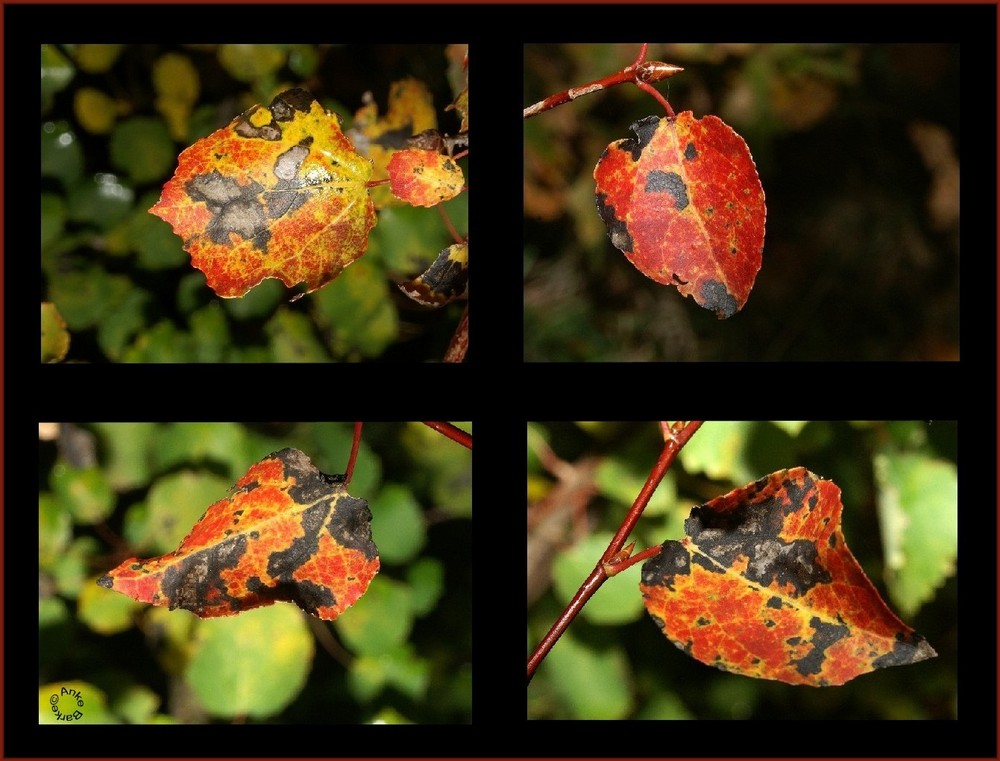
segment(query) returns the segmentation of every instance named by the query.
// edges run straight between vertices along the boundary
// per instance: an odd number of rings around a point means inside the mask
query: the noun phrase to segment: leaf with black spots
[[[454,244],[442,250],[427,270],[416,278],[399,284],[399,288],[411,299],[425,306],[438,308],[465,296],[467,292],[468,274],[468,241],[460,244]]]
[[[597,206],[613,244],[648,278],[673,286],[722,319],[731,317],[745,305],[762,262],[766,210],[763,190],[746,142],[717,116],[695,119],[690,111],[673,118],[646,117],[630,125],[636,136],[609,144],[594,170]]]
[[[336,618],[361,597],[379,569],[378,551],[371,537],[371,514],[367,501],[349,496],[341,476],[329,476],[319,471],[302,451],[290,448],[274,453],[252,466],[236,484],[232,494],[210,506],[175,552],[150,560],[129,559],[98,580],[98,584],[149,604],[185,609],[202,618],[225,616],[280,601],[292,601],[305,611],[328,621]]]
[[[448,156],[437,151],[418,148],[409,148],[394,153],[387,166],[391,190],[394,196],[414,206],[430,207],[453,198],[462,191],[464,184],[464,174],[458,164]]]
[[[241,297],[267,277],[281,279],[289,288],[303,282],[307,293],[322,287],[367,251],[369,233],[377,221],[367,184],[372,174],[372,162],[358,154],[350,140],[342,133],[337,116],[327,112],[306,90],[294,89],[279,94],[268,107],[256,106],[181,153],[175,176],[164,185],[160,201],[149,211],[170,223],[192,257],[192,265],[204,272],[209,286],[221,297]]]
[[[660,553],[643,564],[640,586],[647,610],[657,625],[676,646],[699,661],[736,674],[812,686],[838,686],[862,674],[884,667],[914,663],[937,655],[924,638],[905,625],[889,610],[845,543],[840,524],[840,488],[800,467],[778,472],[692,509],[682,541],[664,541]]]

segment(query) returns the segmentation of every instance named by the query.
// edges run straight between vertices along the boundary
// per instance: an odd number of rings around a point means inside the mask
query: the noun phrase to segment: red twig
[[[469,319],[468,312],[468,306],[466,306],[459,323],[443,358],[444,362],[460,363],[464,361],[468,347],[468,323]]]
[[[668,111],[668,115],[673,116],[673,111],[663,97],[652,87],[651,83],[670,77],[684,70],[680,67],[658,61],[644,62],[649,43],[644,43],[636,61],[625,69],[592,82],[557,93],[524,109],[522,118],[526,119],[576,99],[582,96],[624,83],[634,83],[655,96]]]
[[[345,474],[345,486],[350,484],[359,448],[363,423],[361,422],[355,422],[354,427],[354,436],[350,455]]]
[[[676,425],[667,437],[658,459],[634,503],[596,566],[532,654],[528,661],[527,676],[528,684],[544,658],[590,598],[609,576],[609,566],[615,575],[627,567],[655,554],[660,548],[651,548],[623,561],[616,557],[623,547],[626,540],[641,516],[653,493],[681,449],[701,426],[701,420]]]
[[[472,448],[472,435],[447,422],[428,422],[424,421],[424,424],[471,450]]]

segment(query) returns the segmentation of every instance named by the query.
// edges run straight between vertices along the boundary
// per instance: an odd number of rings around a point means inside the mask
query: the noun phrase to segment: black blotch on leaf
[[[240,603],[229,596],[226,583],[221,576],[223,570],[236,567],[246,552],[247,538],[239,534],[210,548],[196,552],[166,570],[160,586],[163,594],[169,602],[170,609],[182,608],[196,612],[203,612],[217,607],[231,611],[240,610]],[[213,600],[212,604],[206,605],[205,600]]]
[[[661,120],[655,116],[648,116],[633,123],[630,128],[636,135],[638,139],[628,138],[624,139],[618,143],[620,149],[631,154],[633,161],[637,162],[646,146],[650,143]]]
[[[617,218],[615,207],[606,203],[607,196],[599,192],[596,197],[596,204],[598,212],[608,229],[609,237],[615,247],[624,253],[630,253],[633,249],[633,240],[624,221]]]
[[[701,302],[704,308],[714,311],[719,319],[726,319],[735,315],[739,308],[737,300],[727,290],[723,284],[714,280],[708,280],[701,287]]]
[[[371,531],[372,514],[366,500],[343,496],[334,503],[333,513],[327,525],[327,529],[333,538],[340,544],[348,548],[357,550],[363,553],[368,560],[372,560],[378,556],[378,549],[372,540]]]
[[[687,549],[679,542],[668,540],[662,544],[660,553],[644,563],[641,572],[642,583],[647,586],[663,586],[673,591],[673,581],[676,576],[690,575],[690,555]]]
[[[290,121],[294,118],[296,110],[305,113],[309,112],[315,99],[309,92],[301,88],[294,88],[281,93],[274,98],[269,109],[276,121]]]
[[[818,674],[822,669],[826,650],[836,642],[850,634],[848,627],[824,622],[817,617],[813,617],[810,621],[810,625],[815,632],[810,641],[812,646],[809,652],[795,663],[796,670],[804,676]]]
[[[655,170],[648,173],[645,192],[666,192],[674,197],[674,206],[679,211],[683,211],[689,204],[686,185],[678,173]]]

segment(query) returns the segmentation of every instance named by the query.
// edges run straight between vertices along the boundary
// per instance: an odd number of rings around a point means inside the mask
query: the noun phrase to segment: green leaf
[[[627,664],[621,651],[616,648],[587,647],[579,642],[571,632],[567,632],[560,639],[541,666],[541,671],[560,698],[569,708],[573,716],[578,719],[624,719],[631,711],[631,699],[627,687],[629,680]]]
[[[117,116],[117,111],[115,101],[102,91],[89,87],[85,87],[76,91],[74,95],[74,113],[79,124],[87,131],[93,134],[107,134],[112,130]]]
[[[96,467],[74,468],[61,461],[53,467],[51,482],[52,488],[64,509],[68,511],[77,524],[93,524],[105,520],[113,511],[115,504],[115,496],[102,469]]]
[[[648,475],[648,469],[644,472],[631,461],[615,457],[610,457],[603,460],[597,469],[596,480],[600,493],[623,506],[630,507],[644,485]],[[676,484],[673,474],[668,473],[653,494],[644,512],[644,516],[663,515],[676,501],[677,495]]]
[[[159,119],[148,117],[134,117],[117,124],[110,138],[110,155],[112,164],[117,168],[127,173],[136,183],[140,184],[164,179],[174,165],[176,157],[175,147],[165,124]]]
[[[156,423],[132,422],[122,423],[96,423],[93,427],[99,436],[104,454],[103,460],[105,473],[109,482],[114,489],[122,491],[139,487],[148,483],[150,479],[150,449],[153,442],[151,438],[158,427]]]
[[[272,353],[276,361],[305,363],[324,362],[329,360],[329,355],[315,334],[312,323],[304,314],[282,307],[267,323],[266,328]]]
[[[66,122],[47,122],[42,125],[41,140],[41,175],[58,178],[65,187],[72,187],[80,178],[83,171],[83,153],[77,138]]]
[[[57,362],[63,359],[68,351],[71,337],[66,329],[66,324],[55,305],[44,301],[41,305],[41,362]]]
[[[332,333],[332,344],[336,355],[351,358],[358,356],[377,356],[394,341],[398,333],[398,315],[391,302],[384,273],[366,257],[351,265],[335,280],[312,296],[317,312],[317,321]]]
[[[418,560],[407,567],[407,581],[413,590],[413,606],[414,614],[419,617],[430,613],[436,606],[444,591],[444,570],[440,561],[434,558],[427,557]]]
[[[57,500],[50,494],[44,493],[39,495],[39,567],[43,569],[47,567],[64,552],[72,537],[72,519],[63,502]]]
[[[209,619],[198,622],[192,656],[184,675],[199,701],[209,713],[221,717],[247,716],[260,719],[279,713],[296,697],[305,684],[314,654],[313,639],[303,615],[294,605],[277,604],[244,612],[239,616]]]
[[[77,603],[77,614],[80,621],[99,634],[110,635],[128,630],[132,626],[135,613],[146,606],[123,595],[111,594],[97,584],[98,576],[92,576],[86,583],[82,584]]]
[[[41,82],[42,114],[46,113],[51,108],[53,97],[66,86],[72,79],[75,73],[72,63],[53,45],[41,45]]]
[[[83,181],[75,185],[70,191],[68,200],[70,220],[92,224],[103,230],[109,230],[128,216],[133,207],[134,195],[132,189],[120,183],[117,175],[106,173],[98,173],[89,181]]]
[[[114,65],[125,46],[121,44],[82,44],[75,47],[74,57],[80,69],[89,73],[101,73],[106,72]]]
[[[121,362],[164,362],[168,363],[191,362],[195,354],[191,337],[181,331],[170,321],[162,320],[137,336],[135,341],[122,352]]]
[[[51,573],[57,589],[61,595],[71,598],[76,598],[80,592],[82,586],[89,580],[90,568],[94,558],[98,553],[98,543],[93,537],[85,536],[73,541],[63,554],[57,557],[52,564]]]
[[[159,469],[168,469],[182,463],[207,462],[221,463],[228,466],[230,482],[221,490],[224,494],[228,486],[245,472],[244,451],[247,430],[239,424],[227,423],[178,423],[165,427],[156,451]],[[211,501],[222,498],[221,494]]]
[[[41,197],[41,223],[42,248],[59,239],[63,232],[66,216],[66,206],[61,196],[49,193],[43,193]]]
[[[220,46],[218,54],[219,60],[222,65],[231,76],[238,80],[246,82],[252,82],[275,72],[283,66],[287,55],[282,46],[273,45],[226,44]]]
[[[192,313],[189,319],[191,330],[195,343],[198,362],[220,362],[225,361],[228,351],[232,344],[232,339],[225,313],[218,301],[214,301],[204,307]]]
[[[355,262],[330,284],[313,295],[317,321],[332,334],[332,345],[336,355],[350,359],[379,356],[395,339],[399,331],[399,317],[393,307],[384,272],[365,258]]]
[[[359,701],[370,702],[387,686],[393,686],[412,699],[419,700],[426,690],[430,668],[427,661],[416,656],[411,648],[405,644],[397,647],[391,651],[377,656],[362,656],[357,659],[348,675],[351,692]]]
[[[188,133],[188,123],[192,107],[198,98],[200,87],[198,71],[188,57],[175,53],[166,53],[154,63],[152,72],[154,87],[157,94],[156,107],[168,124],[171,137],[178,141],[185,141]]]
[[[153,300],[148,292],[139,288],[134,288],[126,293],[113,311],[106,313],[101,320],[98,327],[98,342],[105,354],[112,360],[118,359],[123,353],[129,341],[146,327],[146,310]]]
[[[408,637],[413,623],[412,601],[413,591],[406,585],[392,579],[383,573],[374,578],[365,594],[349,610],[334,621],[335,626],[349,648],[356,653],[374,655],[383,654],[405,641]]]
[[[741,483],[751,480],[755,477],[743,461],[743,446],[754,423],[743,421],[707,421],[681,451],[678,456],[688,472],[702,472],[711,478]]]
[[[405,564],[418,554],[424,545],[426,537],[423,513],[408,487],[394,484],[389,484],[383,488],[372,505],[373,518],[372,523],[373,535],[377,537],[380,558],[384,564]]]
[[[874,464],[879,489],[878,507],[885,557],[886,581],[890,597],[905,617],[914,615],[924,603],[932,599],[936,590],[954,573],[957,554],[957,473],[954,465],[919,453],[900,453],[887,449],[875,455]]]
[[[153,690],[141,685],[131,685],[115,696],[111,708],[115,714],[122,716],[130,724],[141,724],[152,723],[157,720],[155,714],[160,704],[160,698]]]

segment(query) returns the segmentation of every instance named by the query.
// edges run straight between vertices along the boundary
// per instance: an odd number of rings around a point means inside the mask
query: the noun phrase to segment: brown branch
[[[527,668],[527,680],[529,684],[537,668],[583,607],[609,576],[605,564],[612,564],[641,515],[656,488],[669,469],[681,448],[687,443],[701,425],[701,420],[676,425],[670,429],[658,459],[634,503],[598,563],[529,658]]]

